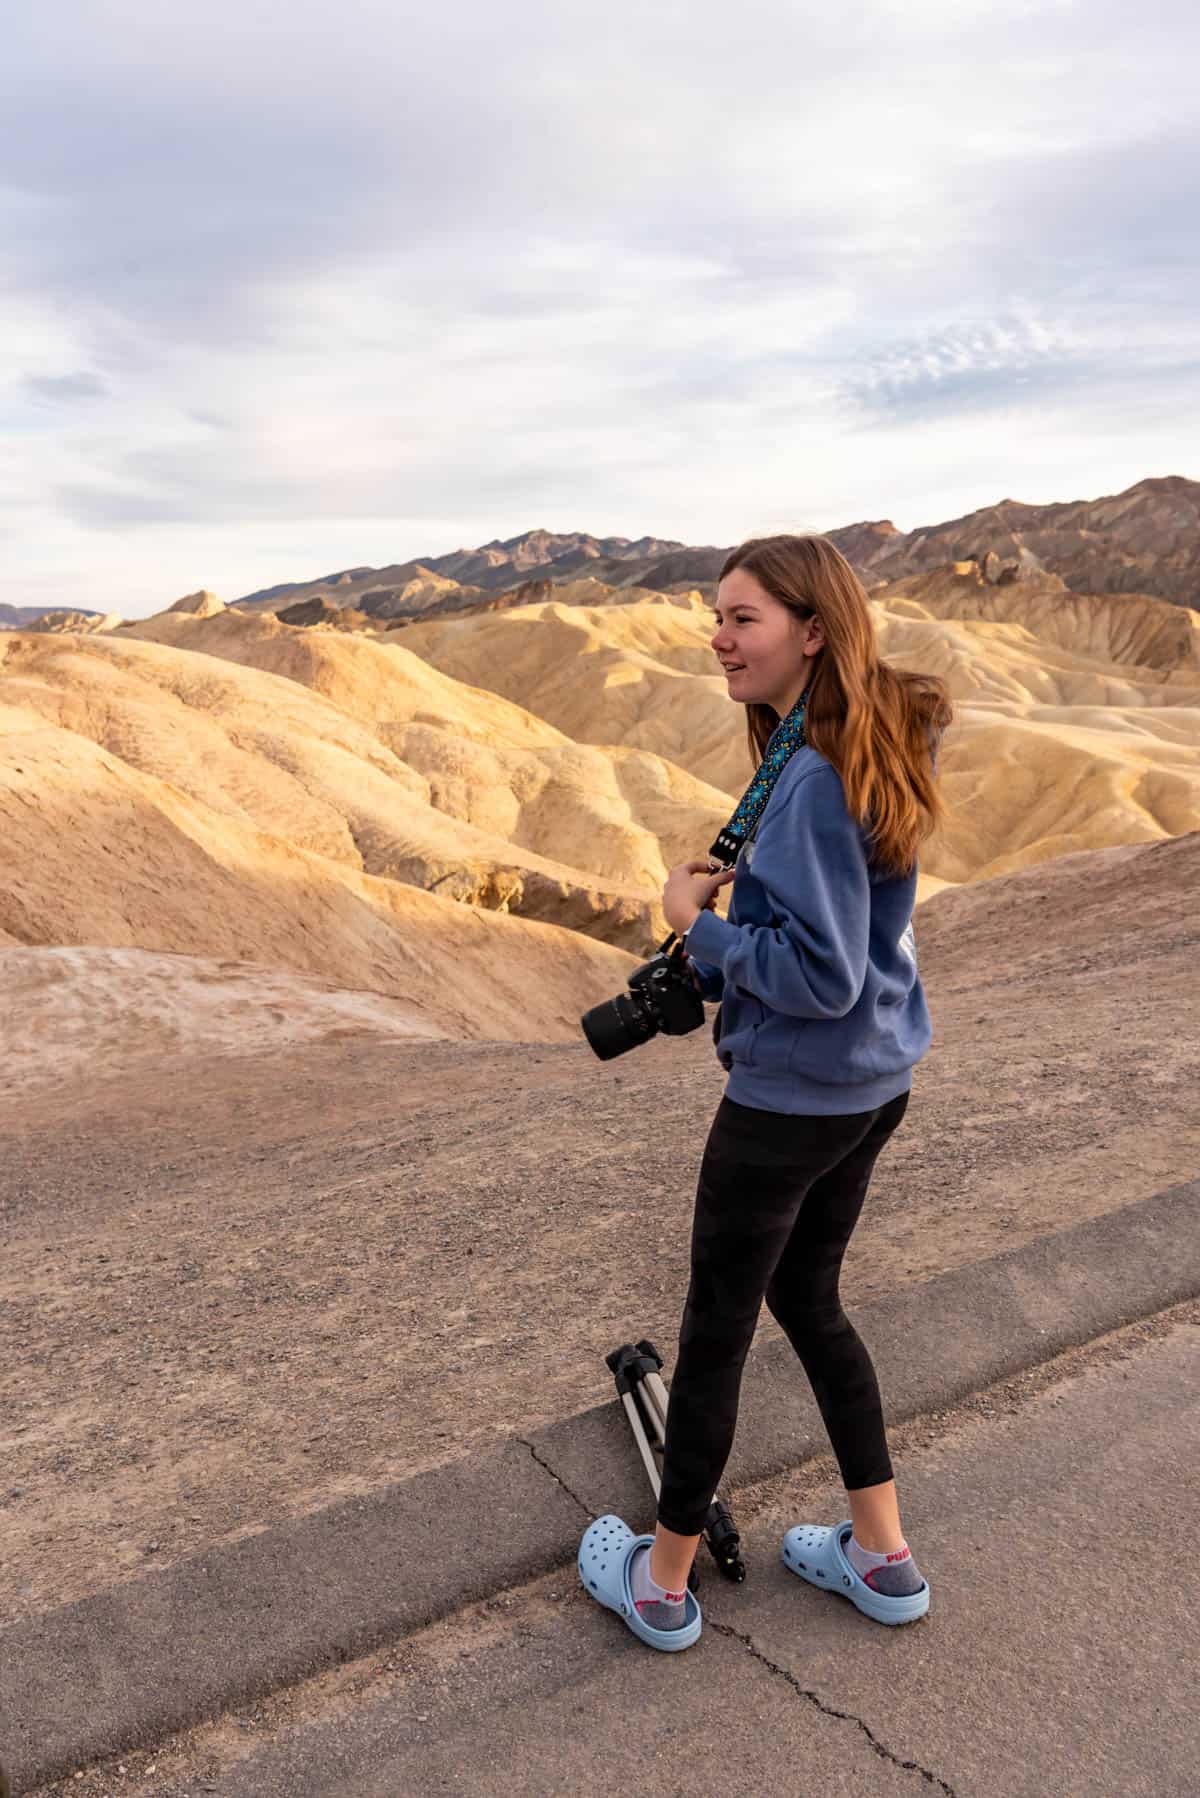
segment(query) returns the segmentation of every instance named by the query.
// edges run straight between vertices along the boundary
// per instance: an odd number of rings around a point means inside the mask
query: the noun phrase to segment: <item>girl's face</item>
[[[736,568],[720,582],[715,609],[717,629],[710,643],[726,675],[728,696],[742,704],[756,703],[771,706],[782,719],[791,709],[807,685],[813,667],[812,658],[825,642],[819,617],[803,619],[767,592],[745,568]]]

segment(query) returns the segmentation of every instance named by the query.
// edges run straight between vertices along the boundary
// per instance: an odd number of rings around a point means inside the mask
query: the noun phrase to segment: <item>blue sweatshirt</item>
[[[756,837],[741,849],[727,919],[705,910],[688,931],[685,942],[706,998],[722,998],[717,1055],[728,1072],[727,1097],[748,1107],[792,1114],[845,1114],[873,1109],[910,1088],[912,1066],[924,1056],[932,1039],[931,1022],[917,968],[912,919],[918,871],[901,878],[882,873],[868,861],[868,832],[849,815],[839,773],[820,753],[807,745],[796,752],[783,770],[760,819]]]

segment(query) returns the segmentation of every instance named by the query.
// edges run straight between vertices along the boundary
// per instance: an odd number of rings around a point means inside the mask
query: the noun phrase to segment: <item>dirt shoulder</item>
[[[11,1621],[281,1519],[457,1458],[485,1439],[528,1431],[610,1395],[603,1355],[622,1338],[649,1333],[672,1359],[685,1288],[694,1173],[723,1078],[701,1033],[599,1065],[584,1046],[414,1044],[347,1037],[261,1058],[198,1057],[40,1096],[0,1119],[0,1203],[6,1248],[0,1282],[0,1400],[5,1421],[2,1566]],[[1123,894],[1141,925],[1122,936],[1079,935],[1073,909],[1023,876],[1037,934],[997,931],[995,911],[969,918],[947,893],[919,913],[922,970],[937,1032],[903,1125],[881,1161],[846,1263],[842,1292],[851,1306],[1147,1196],[1193,1174],[1197,1165],[1195,981],[1184,894]]]

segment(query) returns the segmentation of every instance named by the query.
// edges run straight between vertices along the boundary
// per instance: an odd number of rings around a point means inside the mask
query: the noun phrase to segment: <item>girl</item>
[[[757,775],[709,858],[672,868],[662,895],[666,921],[683,938],[702,994],[721,1001],[716,1053],[730,1076],[703,1153],[692,1232],[690,1280],[671,1389],[656,1533],[636,1539],[618,1517],[602,1517],[586,1532],[578,1557],[582,1581],[653,1647],[682,1649],[700,1635],[700,1610],[686,1583],[705,1517],[732,1448],[743,1365],[764,1298],[804,1365],[847,1489],[851,1517],[836,1526],[798,1525],[784,1537],[784,1563],[812,1583],[841,1593],[881,1623],[908,1622],[928,1610],[929,1590],[903,1537],[876,1376],[869,1355],[838,1301],[839,1270],[876,1161],[907,1110],[913,1067],[927,1052],[933,1032],[917,967],[912,922],[919,847],[945,812],[934,773],[937,744],[953,713],[941,680],[893,669],[879,658],[865,590],[837,548],[821,537],[776,536],[746,541],[728,557],[719,576],[713,644],[732,698],[744,705]],[[716,890],[733,880],[728,920],[713,910]]]

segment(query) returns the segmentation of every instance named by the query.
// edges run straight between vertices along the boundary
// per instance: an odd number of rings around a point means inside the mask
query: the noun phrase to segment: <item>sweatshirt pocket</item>
[[[745,1066],[756,1066],[757,1040],[767,1014],[763,1003],[743,989],[736,988],[731,991],[727,985],[725,997],[721,1009],[721,1028],[718,1043],[719,1058],[728,1071],[734,1061]]]
[[[749,1014],[746,1047],[739,1057],[747,1066],[758,1066],[759,1043],[767,1015],[766,1008],[760,1000],[752,995],[748,998]]]
[[[813,1058],[813,1046],[812,1038],[813,1020],[793,1018],[789,1020],[790,1028],[787,1057],[787,1072],[792,1075],[801,1075],[808,1072]]]
[[[754,1035],[752,1065],[764,1074],[778,1077],[792,1073],[797,1044],[797,1034],[804,1030],[804,1020],[762,1008],[763,1015]]]

